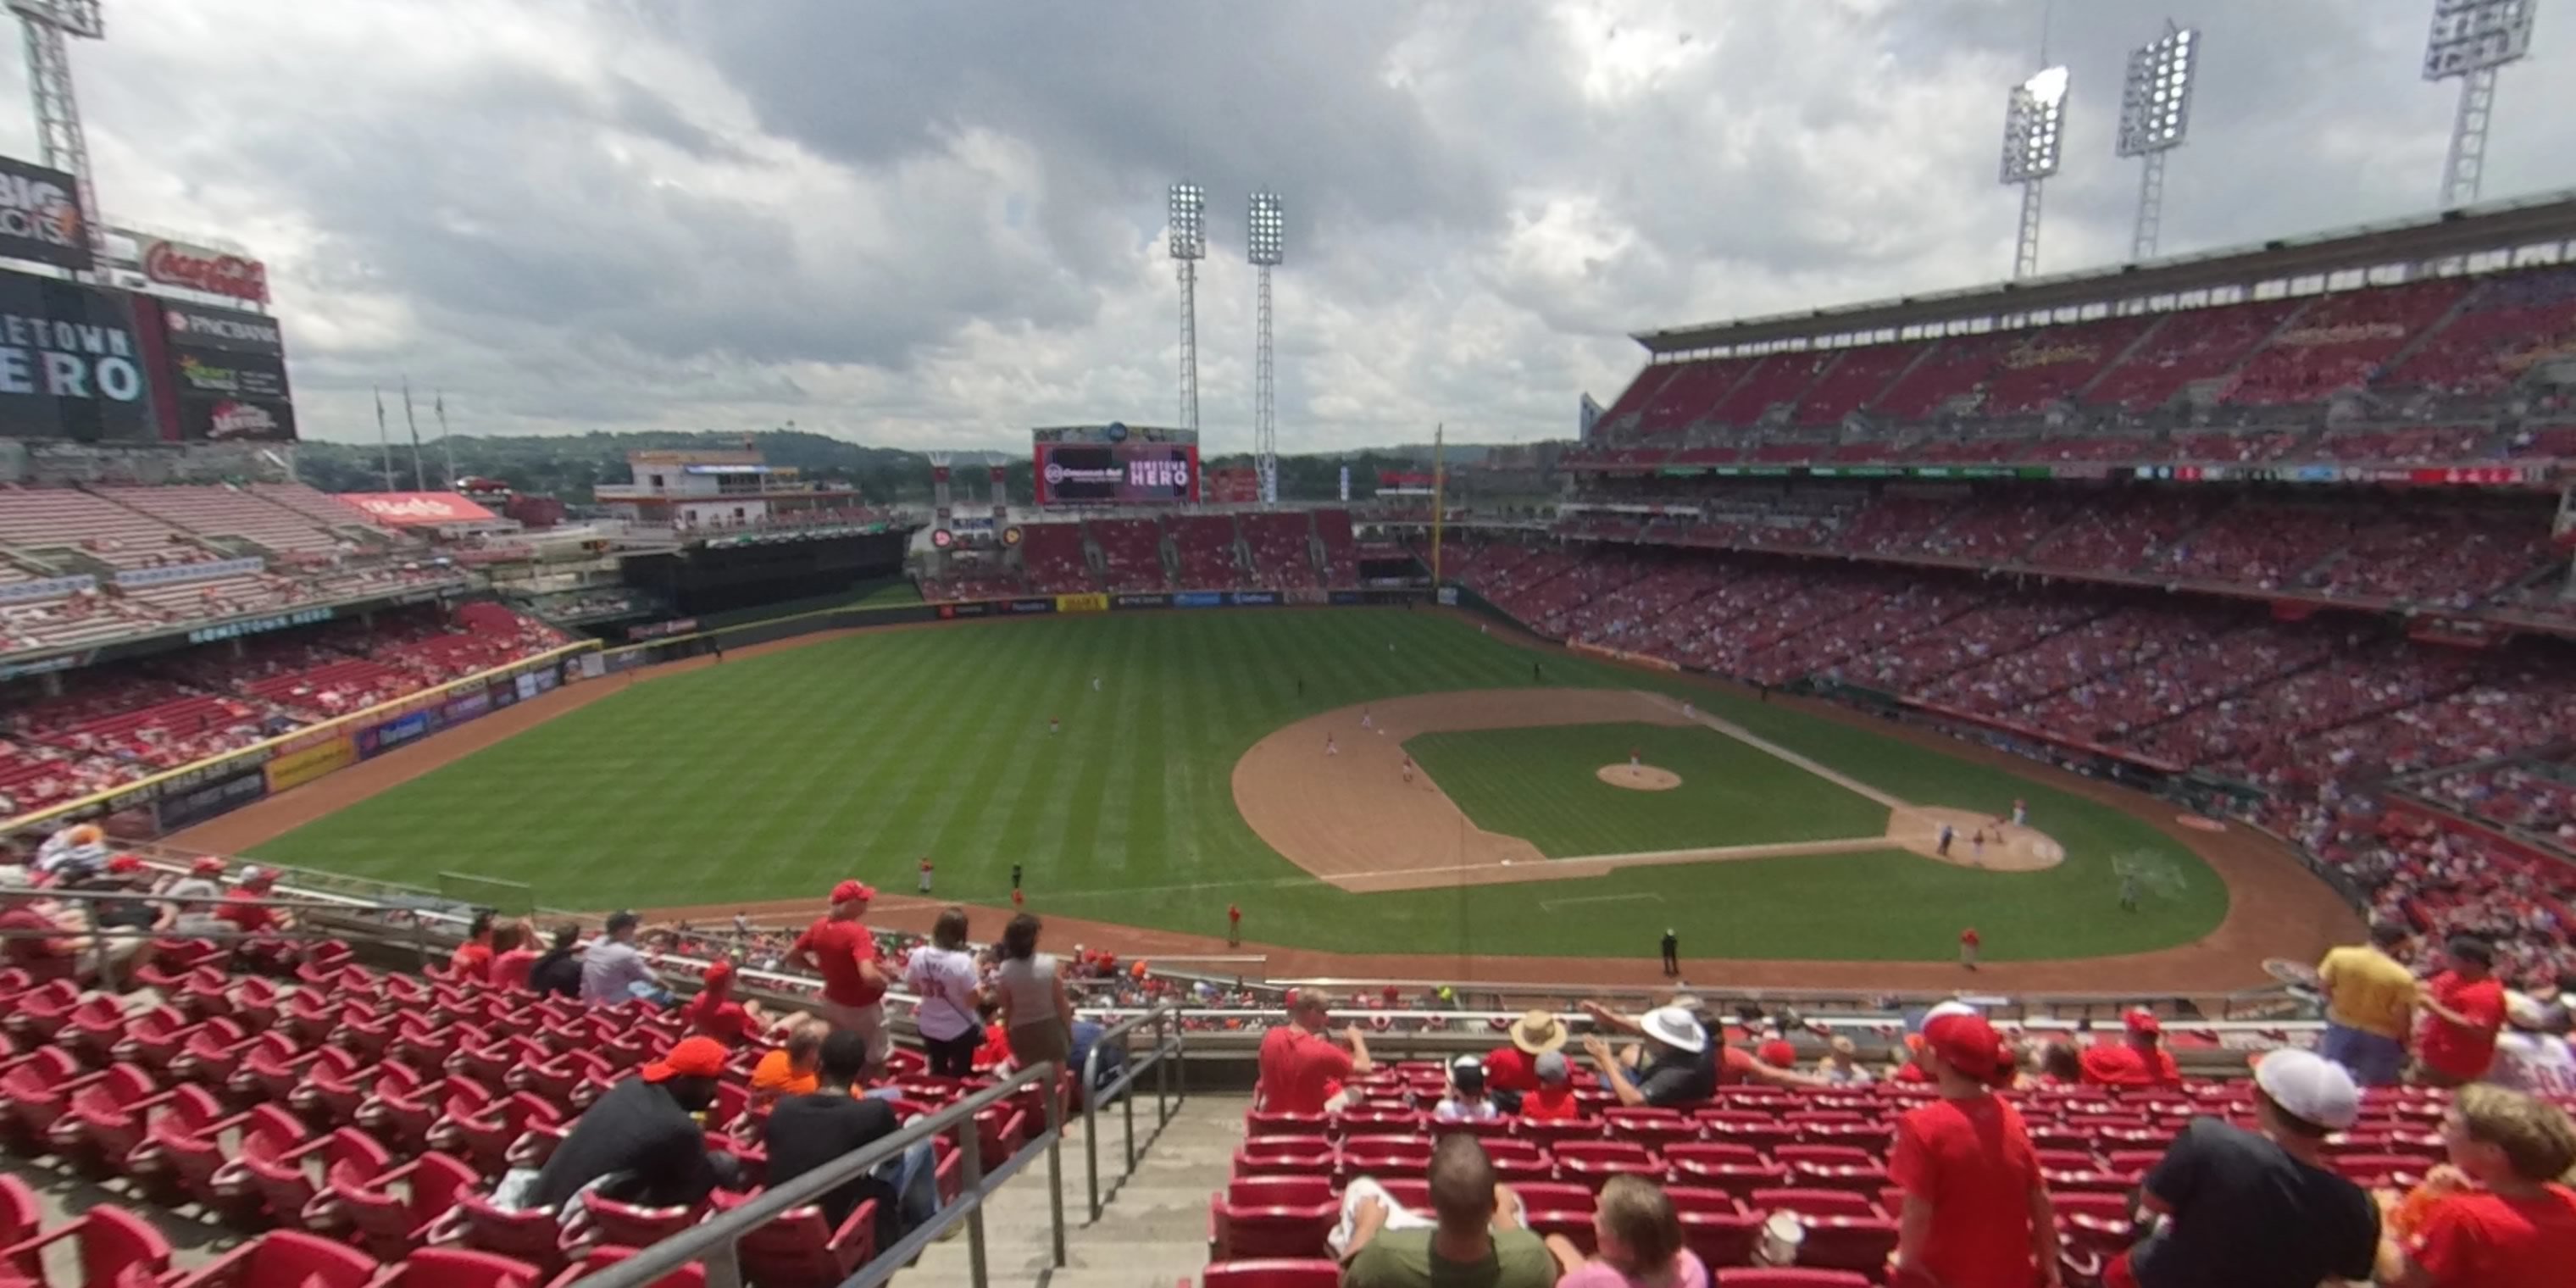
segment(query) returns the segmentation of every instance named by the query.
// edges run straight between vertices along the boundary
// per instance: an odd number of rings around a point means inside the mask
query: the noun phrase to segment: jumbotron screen
[[[1200,475],[1197,445],[1130,440],[1112,443],[1037,442],[1034,446],[1035,497],[1040,506],[1193,503],[1200,498]]]

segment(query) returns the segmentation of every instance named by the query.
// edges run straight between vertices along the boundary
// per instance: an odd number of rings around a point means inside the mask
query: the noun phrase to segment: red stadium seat
[[[1209,1266],[1201,1275],[1201,1288],[1338,1288],[1341,1280],[1340,1263],[1328,1258],[1266,1258],[1225,1262]]]
[[[270,1285],[291,1285],[295,1288],[365,1288],[380,1271],[376,1261],[360,1252],[312,1235],[291,1231],[274,1231],[241,1246],[198,1271],[178,1279],[173,1288],[266,1288]]]
[[[370,1283],[367,1288],[537,1288],[540,1272],[525,1263],[494,1254],[459,1248],[425,1248],[413,1253],[383,1275]]]
[[[874,1257],[875,1199],[862,1201],[837,1229],[827,1225],[819,1205],[794,1208],[743,1235],[737,1245],[737,1257],[746,1277],[764,1288],[832,1288]],[[723,1191],[716,1192],[716,1207],[722,1211],[743,1201]]]
[[[598,1246],[590,1249],[579,1262],[567,1267],[547,1288],[570,1288],[581,1279],[606,1269],[634,1255],[636,1250],[622,1247]],[[706,1273],[701,1267],[692,1264],[668,1273],[645,1288],[706,1288]]]
[[[1327,1256],[1325,1239],[1339,1219],[1340,1203],[1329,1198],[1321,1202],[1302,1205],[1262,1206],[1240,1206],[1220,1200],[1212,1210],[1212,1235],[1217,1259]]]
[[[1807,1268],[1754,1268],[1712,1269],[1714,1288],[1872,1288],[1872,1280],[1866,1275],[1850,1271]]]

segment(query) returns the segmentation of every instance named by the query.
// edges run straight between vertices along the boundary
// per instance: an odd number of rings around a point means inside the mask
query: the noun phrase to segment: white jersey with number
[[[2492,1084],[2545,1097],[2576,1096],[2576,1052],[2565,1039],[2549,1035],[2509,1031],[2498,1036],[2493,1066],[2484,1080]]]

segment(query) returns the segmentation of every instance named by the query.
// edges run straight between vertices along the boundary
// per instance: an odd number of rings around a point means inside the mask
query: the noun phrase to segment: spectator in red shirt
[[[766,1017],[755,1003],[733,997],[736,968],[731,961],[720,959],[711,963],[704,974],[701,990],[677,1010],[680,1017],[695,1033],[722,1041],[731,1049],[756,1041],[777,1025]],[[788,1017],[785,1022],[797,1022],[807,1018],[800,1014]]]
[[[489,983],[492,963],[495,955],[493,937],[496,912],[490,909],[479,909],[470,924],[467,936],[451,956],[450,971],[455,977]]]
[[[1981,937],[1974,927],[1963,928],[1959,936],[1959,952],[1961,965],[1970,970],[1977,970],[1981,949]]]
[[[1359,1027],[1349,1026],[1344,1035],[1351,1049],[1345,1053],[1325,1032],[1328,1021],[1328,1000],[1321,991],[1300,989],[1291,996],[1288,1008],[1289,1023],[1269,1030],[1259,1047],[1256,1108],[1266,1112],[1313,1114],[1339,1110],[1347,1103],[1346,1080],[1374,1069]]]
[[[235,958],[275,966],[285,965],[293,956],[292,946],[284,940],[257,938],[265,932],[292,929],[292,917],[256,902],[273,898],[278,874],[274,869],[253,866],[245,869],[239,885],[225,896],[213,915],[232,923],[242,935],[253,937],[236,947]]]
[[[61,926],[37,908],[34,895],[14,892],[0,899],[0,931],[22,932],[0,940],[0,961],[40,982],[74,978],[78,973],[78,938],[64,934]]]
[[[2079,1055],[2085,1085],[2113,1087],[2180,1087],[2181,1075],[2172,1054],[2161,1047],[2161,1026],[2155,1015],[2142,1009],[2133,1009],[2123,1014],[2124,1040],[2118,1044],[2095,1043]]]
[[[2060,1258],[2053,1209],[2021,1116],[1991,1091],[2012,1081],[2017,1062],[1988,1022],[1965,1005],[1945,1004],[1926,1023],[1916,1058],[1938,1084],[1942,1098],[1906,1112],[1898,1120],[1889,1178],[1905,1191],[1892,1283],[1932,1282],[1947,1288],[2025,1288],[2056,1280]]]
[[[2492,1065],[2497,1038],[2506,1017],[2503,985],[2492,976],[2493,954],[2488,942],[2474,935],[2455,935],[2444,944],[2450,967],[2427,982],[2419,1002],[2427,1016],[2417,1042],[2415,1080],[2420,1084],[2441,1087],[2458,1087],[2483,1077]]]
[[[2576,1192],[2563,1181],[2576,1166],[2576,1124],[2565,1111],[2523,1093],[2480,1084],[2461,1089],[2445,1115],[2442,1133],[2451,1163],[2428,1178],[2425,1188],[2439,1194],[2410,1231],[2394,1231],[2383,1244],[2376,1282],[2386,1288],[2558,1288],[2576,1265]]]
[[[495,926],[492,941],[493,956],[489,980],[494,987],[509,989],[530,989],[530,973],[541,954],[536,947],[534,929],[523,919]]]
[[[1561,1049],[1567,1038],[1566,1028],[1553,1013],[1543,1009],[1531,1009],[1508,1028],[1509,1045],[1495,1049],[1483,1059],[1486,1085],[1505,1112],[1513,1111],[1520,1097],[1540,1089],[1534,1062],[1543,1054]]]
[[[1572,1067],[1562,1051],[1552,1050],[1538,1055],[1533,1061],[1536,1088],[1520,1097],[1518,1116],[1527,1121],[1563,1121],[1580,1117],[1581,1110],[1572,1088]]]
[[[885,1025],[882,998],[889,982],[878,962],[874,938],[862,920],[875,893],[871,887],[854,880],[844,880],[831,891],[829,914],[813,923],[785,954],[787,964],[816,971],[824,980],[822,995],[815,1005],[815,1012],[830,1025],[857,1033],[869,1043],[871,1066],[881,1065],[890,1053],[892,1039]]]

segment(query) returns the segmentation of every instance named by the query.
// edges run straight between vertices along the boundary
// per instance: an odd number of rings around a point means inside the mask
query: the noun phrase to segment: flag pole
[[[421,445],[411,393],[406,375],[402,388],[403,401],[411,442],[415,491],[426,491],[421,454]]]
[[[385,491],[392,492],[395,488],[385,408],[380,387],[374,389],[376,417],[379,429],[382,483]]]

